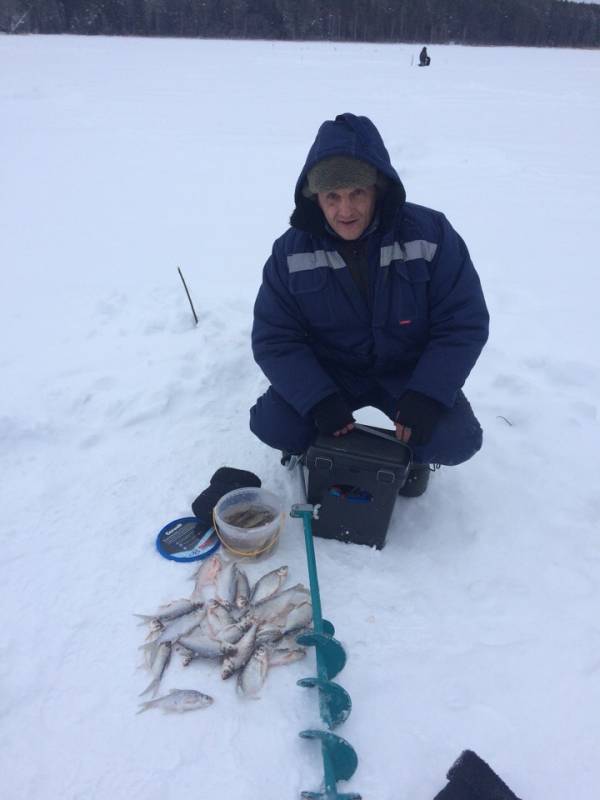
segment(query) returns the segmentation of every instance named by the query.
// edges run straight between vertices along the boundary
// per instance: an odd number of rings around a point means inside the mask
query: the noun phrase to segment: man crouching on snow
[[[272,385],[250,411],[250,427],[257,437],[270,446],[291,453],[303,453],[318,433],[345,435],[353,429],[353,411],[369,405],[380,409],[395,422],[397,437],[412,448],[414,466],[402,494],[415,497],[426,490],[430,464],[456,465],[471,458],[482,446],[482,430],[461,388],[487,341],[489,318],[480,283],[464,242],[440,212],[405,202],[405,191],[377,129],[368,118],[347,113],[321,125],[296,185],[291,227],[274,243],[255,305],[252,339],[254,357]]]

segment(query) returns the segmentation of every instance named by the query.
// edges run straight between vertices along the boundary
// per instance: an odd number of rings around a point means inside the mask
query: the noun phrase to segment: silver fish
[[[215,598],[220,601],[226,604],[232,604],[234,599],[235,585],[234,579],[236,563],[232,561],[222,567],[217,577],[216,582]]]
[[[223,657],[222,653],[216,656],[211,655],[207,656],[184,648],[180,648],[182,658],[181,665],[185,667],[189,666],[193,661],[198,660],[217,660]]]
[[[264,684],[269,666],[269,655],[266,647],[260,644],[255,650],[247,663],[242,670],[238,673],[237,684],[238,691],[249,697],[256,697]]]
[[[142,614],[133,614],[145,622],[150,622],[151,626],[154,630],[161,630],[165,627],[165,623],[171,621],[188,614],[200,608],[203,604],[200,600],[181,599],[159,607],[155,613],[150,615]]]
[[[287,634],[272,645],[272,649],[281,650],[292,650],[301,647],[297,642],[297,638],[302,632],[313,629],[304,629]]]
[[[307,627],[312,623],[312,607],[311,603],[307,601],[293,608],[289,613],[286,619],[283,631],[284,635]]]
[[[310,595],[307,589],[302,584],[298,584],[288,589],[280,592],[254,605],[252,609],[252,613],[257,621],[261,623],[270,622],[276,622],[278,618],[283,616],[283,622],[288,613],[296,606],[307,601]]]
[[[257,636],[256,640],[257,644],[265,644],[274,642],[280,639],[283,635],[283,630],[281,626],[276,624],[267,622],[260,625],[257,632]]]
[[[194,654],[194,658],[218,659],[224,656],[234,655],[237,651],[235,645],[225,642],[216,641],[201,634],[197,636],[182,637],[178,639],[177,644]]]
[[[160,644],[157,652],[152,664],[152,673],[154,677],[152,681],[140,695],[141,697],[151,691],[156,694],[162,677],[170,661],[172,649],[172,645],[170,641],[165,641]]]
[[[178,618],[169,624],[152,640],[140,646],[140,649],[144,650],[147,662],[153,661],[160,646],[163,642],[176,640],[182,635],[186,635],[200,626],[204,624],[205,616],[205,609],[202,607],[197,610]]]
[[[232,615],[228,606],[218,601],[214,600],[208,604],[206,616],[208,626],[213,636],[217,639],[221,630],[236,623],[236,621]]]
[[[203,598],[208,594],[207,589],[214,587],[223,565],[219,554],[215,554],[203,561],[192,577],[195,577],[195,585],[191,597],[192,599]]]
[[[248,578],[244,570],[243,570],[235,563],[234,570],[234,605],[237,609],[242,610],[248,606],[250,593],[250,588]]]
[[[217,637],[220,641],[232,643],[238,642],[247,630],[252,626],[253,622],[252,618],[246,618],[244,619],[220,629]]]
[[[286,665],[302,659],[306,656],[306,649],[298,646],[297,647],[290,649],[273,648],[269,650],[269,665],[272,666]]]
[[[218,572],[222,565],[222,560],[219,554],[217,553],[209,557],[200,561],[198,566],[189,577],[192,580],[197,580],[200,574],[207,576],[207,582],[211,582],[212,578],[216,578],[216,572]],[[212,577],[208,578],[209,573]]]
[[[193,690],[188,690],[172,689],[169,694],[143,703],[141,704],[140,709],[137,713],[139,714],[151,708],[159,708],[168,712],[184,712],[209,707],[213,702],[213,698],[200,692]]]
[[[167,640],[172,640],[177,634],[194,626],[204,619],[206,612],[206,608],[204,604],[200,604],[196,609],[161,624],[160,628],[157,628],[151,631],[146,638],[146,641],[155,642],[159,642]]]
[[[250,603],[255,604],[259,603],[274,595],[281,587],[287,578],[288,570],[288,566],[283,566],[270,572],[260,578],[253,587],[250,597]]]
[[[223,664],[221,675],[223,679],[227,679],[235,672],[245,666],[255,648],[257,625],[254,623],[251,628],[247,631],[237,644],[237,653],[226,658]]]

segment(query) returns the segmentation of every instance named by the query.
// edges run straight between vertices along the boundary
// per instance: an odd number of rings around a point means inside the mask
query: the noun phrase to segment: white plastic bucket
[[[218,501],[213,513],[215,530],[224,547],[237,556],[250,558],[272,553],[276,547],[285,519],[285,515],[282,500],[273,493],[263,488],[240,488],[227,493]],[[257,527],[240,527],[226,521],[231,515],[255,507],[273,512],[274,519]]]

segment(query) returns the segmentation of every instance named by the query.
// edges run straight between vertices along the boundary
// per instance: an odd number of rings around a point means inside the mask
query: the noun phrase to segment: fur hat
[[[380,176],[376,168],[364,161],[346,156],[333,156],[320,161],[307,173],[307,180],[302,191],[304,197],[311,198],[320,192],[325,192],[340,188],[358,187],[364,188],[375,184],[380,185]]]

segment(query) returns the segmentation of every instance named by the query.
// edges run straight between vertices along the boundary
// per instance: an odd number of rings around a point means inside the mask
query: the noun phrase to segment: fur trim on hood
[[[380,219],[380,225],[383,230],[390,226],[399,209],[403,206],[406,198],[405,190],[399,177],[390,160],[389,154],[375,125],[366,117],[345,113],[336,117],[334,121],[328,120],[321,125],[296,184],[295,193],[295,208],[290,219],[291,226],[317,236],[326,234],[325,219],[318,204],[304,195],[308,172],[321,160],[335,156],[346,156],[364,161],[376,168],[379,174],[387,178],[387,188],[379,191],[377,206]]]

